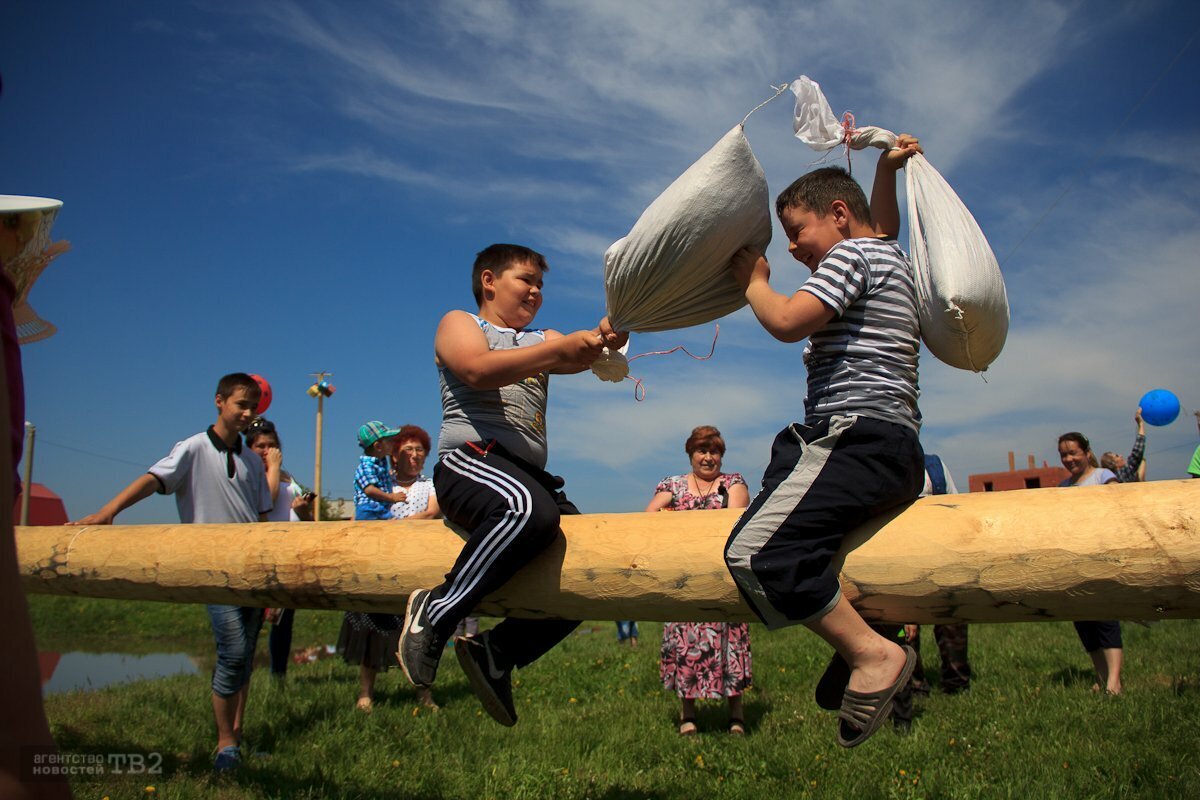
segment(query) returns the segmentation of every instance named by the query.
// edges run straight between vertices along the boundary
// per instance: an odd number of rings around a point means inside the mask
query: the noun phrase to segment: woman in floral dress
[[[677,691],[682,703],[679,727],[680,735],[696,734],[695,701],[699,698],[717,699],[728,698],[730,734],[744,734],[742,693],[752,682],[749,631],[746,623],[686,623],[665,623],[661,655],[661,675],[665,689]],[[645,511],[682,511],[747,507],[749,503],[748,487],[740,473],[722,473],[721,468],[726,445],[718,429],[711,426],[698,426],[693,431],[684,446],[691,463],[691,472],[666,478],[657,485],[655,495]]]

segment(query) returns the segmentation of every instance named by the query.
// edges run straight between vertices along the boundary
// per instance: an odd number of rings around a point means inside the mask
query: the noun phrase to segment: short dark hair
[[[216,395],[225,398],[230,397],[239,387],[245,388],[248,396],[255,398],[261,398],[261,388],[257,381],[247,373],[237,372],[225,375],[219,380],[216,391]]]
[[[778,195],[775,206],[777,218],[788,208],[801,208],[812,212],[819,217],[825,217],[832,203],[837,200],[845,202],[850,212],[858,221],[867,225],[873,225],[869,203],[860,185],[842,167],[826,167],[808,173],[795,181]]]
[[[412,440],[418,442],[428,453],[431,449],[431,439],[428,433],[418,425],[406,424],[401,427],[395,437],[397,443],[402,444],[407,441]]]
[[[711,452],[715,451],[723,456],[727,447],[720,432],[715,426],[702,425],[695,428],[685,443],[685,452],[690,456],[695,452],[702,449]]]
[[[549,267],[543,255],[525,246],[513,244],[496,243],[488,246],[477,254],[472,271],[472,290],[478,305],[482,305],[483,295],[481,277],[483,270],[490,270],[497,276],[517,264],[526,263],[536,266],[543,272],[549,272]]]

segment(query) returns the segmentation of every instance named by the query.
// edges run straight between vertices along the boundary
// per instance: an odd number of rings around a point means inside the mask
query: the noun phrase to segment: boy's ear
[[[496,275],[494,271],[490,269],[484,269],[480,275],[480,283],[486,298],[486,293],[490,290],[494,290],[494,284],[496,279]]]
[[[829,214],[833,216],[834,223],[839,230],[848,229],[854,219],[846,202],[837,198],[831,204],[829,210]]]

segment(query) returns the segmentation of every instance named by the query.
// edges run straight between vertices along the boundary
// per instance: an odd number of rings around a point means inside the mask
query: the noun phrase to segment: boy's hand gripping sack
[[[632,332],[648,332],[682,328],[707,323],[745,306],[744,294],[730,274],[731,257],[745,245],[765,250],[771,239],[770,207],[766,179],[739,123],[679,177],[643,213],[627,236],[614,243],[605,254],[605,285],[608,315],[615,329]]]
[[[1004,283],[996,258],[973,216],[940,174],[918,153],[910,158],[905,168],[909,223],[910,250],[915,276],[922,339],[931,353],[941,361],[963,370],[982,371],[1001,353],[1008,331],[1009,309]],[[895,147],[896,135],[877,127],[855,128],[837,121],[817,83],[803,75],[790,86],[796,97],[794,128],[796,137],[816,150],[829,150],[843,143],[854,150],[872,146],[882,149]]]

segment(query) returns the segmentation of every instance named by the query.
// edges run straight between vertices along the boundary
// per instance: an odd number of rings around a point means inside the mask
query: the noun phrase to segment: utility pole
[[[315,382],[307,391],[308,395],[317,399],[315,455],[314,478],[314,491],[316,495],[316,504],[314,508],[314,521],[321,521],[322,481],[323,399],[332,395],[336,390],[334,386],[328,382],[327,378],[333,373],[322,371],[310,374],[315,378]]]

